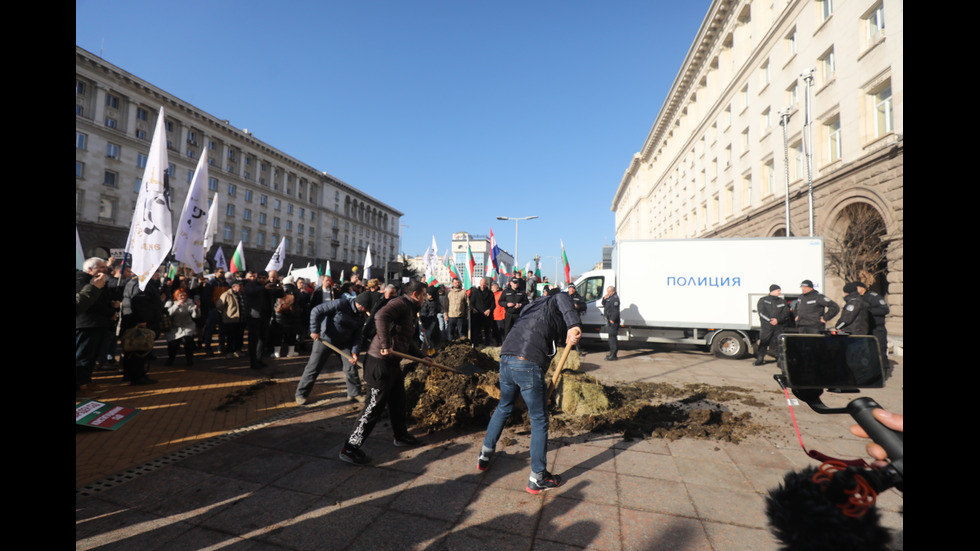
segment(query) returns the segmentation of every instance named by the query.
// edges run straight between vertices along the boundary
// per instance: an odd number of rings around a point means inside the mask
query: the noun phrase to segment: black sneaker
[[[370,460],[364,452],[345,443],[339,454],[339,458],[344,461],[357,465],[364,465],[370,462]]]
[[[394,446],[399,447],[417,447],[423,443],[412,435],[407,433],[401,437],[396,436],[393,441]]]
[[[481,451],[481,453],[478,459],[478,468],[480,471],[484,471],[488,470],[490,462],[492,456],[492,452],[485,452]]]
[[[527,492],[535,495],[545,491],[559,487],[563,481],[559,475],[553,475],[546,470],[541,477],[537,480],[530,478],[526,490]]]

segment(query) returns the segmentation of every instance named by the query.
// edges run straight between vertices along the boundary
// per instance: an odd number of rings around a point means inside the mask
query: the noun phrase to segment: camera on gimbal
[[[883,388],[885,379],[881,354],[875,337],[835,334],[785,334],[780,336],[779,365],[783,373],[773,376],[784,390],[788,389],[815,412],[822,414],[850,414],[872,439],[886,450],[890,462],[883,467],[870,466],[862,460],[845,461],[828,457],[813,450],[805,453],[822,462],[821,466],[788,473],[779,488],[770,491],[767,501],[767,513],[773,534],[784,543],[786,549],[885,550],[892,537],[879,523],[879,514],[874,505],[877,494],[893,487],[903,492],[903,435],[884,426],[874,418],[871,410],[882,407],[869,397],[856,398],[842,408],[827,407],[820,398],[824,391],[839,393],[856,393],[863,388]]]

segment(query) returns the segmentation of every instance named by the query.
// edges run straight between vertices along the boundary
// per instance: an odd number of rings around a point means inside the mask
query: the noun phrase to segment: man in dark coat
[[[361,348],[361,334],[364,315],[367,310],[367,296],[363,293],[355,299],[347,297],[325,302],[313,308],[309,320],[310,335],[313,341],[313,349],[296,391],[295,398],[298,405],[304,405],[309,397],[316,379],[326,364],[330,356],[335,353],[332,348],[325,345],[324,341],[349,354],[352,361],[343,355],[339,355],[345,375],[348,398],[356,401],[360,395],[360,381],[358,374],[357,358]]]
[[[76,271],[76,306],[80,297],[88,303],[88,307],[81,311],[76,307],[76,363],[75,369],[76,383],[76,393],[85,385],[90,385],[98,351],[111,330],[115,310],[110,295],[105,287],[108,267],[103,259],[93,257],[86,260],[81,271]]]
[[[786,325],[790,319],[790,310],[786,302],[781,296],[781,289],[778,285],[774,284],[770,286],[770,293],[758,300],[757,309],[760,320],[760,339],[756,351],[756,361],[753,365],[763,365],[770,346],[774,341],[778,343],[779,335],[784,333]]]
[[[801,284],[802,295],[794,302],[791,308],[800,333],[807,334],[819,334],[826,330],[826,324],[840,312],[840,307],[833,301],[815,290],[811,280],[804,280]]]
[[[555,342],[564,336],[567,346],[574,346],[581,337],[581,321],[568,294],[559,293],[537,299],[528,305],[506,337],[500,351],[500,401],[491,418],[478,460],[478,469],[487,469],[507,419],[511,413],[518,394],[523,398],[531,426],[531,445],[530,449],[531,469],[527,491],[534,494],[557,487],[562,483],[561,477],[548,472],[546,462],[548,432],[547,387],[545,376],[551,358],[557,351]]]
[[[852,282],[846,284],[843,289],[846,294],[845,299],[845,304],[838,322],[835,328],[852,335],[870,335],[870,317],[868,303],[858,291],[858,286]]]
[[[620,300],[614,286],[609,286],[602,300],[602,304],[604,309],[604,314],[607,320],[607,327],[609,351],[605,359],[609,361],[616,361],[618,352],[618,331],[621,325],[620,310]]]

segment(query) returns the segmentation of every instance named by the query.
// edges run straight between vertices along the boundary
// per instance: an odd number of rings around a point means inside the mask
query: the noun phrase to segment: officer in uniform
[[[880,295],[874,292],[868,290],[865,284],[861,282],[855,282],[858,293],[860,293],[868,304],[871,321],[871,334],[876,336],[883,360],[887,360],[887,331],[885,325],[885,318],[890,312],[890,308],[884,298]]]
[[[815,290],[811,280],[805,280],[801,282],[802,295],[792,304],[792,309],[799,332],[805,334],[819,334],[826,330],[826,323],[835,317],[840,311],[840,307],[833,301]]]
[[[519,277],[515,277],[510,280],[508,288],[503,290],[497,304],[505,309],[504,328],[503,338],[505,339],[511,328],[517,320],[521,313],[523,307],[527,305],[529,301],[526,292],[519,287],[522,281]]]
[[[870,315],[868,311],[868,304],[859,292],[856,283],[852,282],[846,284],[843,288],[844,292],[848,294],[845,297],[845,304],[840,319],[836,325],[836,329],[840,330],[852,335],[870,335]]]
[[[753,365],[763,365],[770,345],[775,340],[778,344],[778,338],[784,331],[786,325],[790,319],[790,310],[786,302],[781,296],[782,292],[779,285],[774,284],[769,287],[770,293],[758,300],[757,309],[760,320],[760,339],[756,351],[757,360]]]

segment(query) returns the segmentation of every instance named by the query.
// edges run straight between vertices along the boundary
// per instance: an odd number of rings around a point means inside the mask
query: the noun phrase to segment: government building
[[[891,310],[886,326],[891,336],[903,336],[903,172],[904,140],[903,1],[896,0],[714,0],[702,24],[644,143],[630,162],[612,200],[616,240],[728,237],[823,236],[828,265],[824,293],[842,305],[842,287],[846,279],[860,279],[886,298]],[[785,292],[797,292],[798,282],[780,282]],[[861,266],[847,253],[860,250]]]
[[[279,243],[285,238],[285,265],[298,268],[330,261],[333,274],[362,265],[369,245],[374,267],[396,260],[401,212],[329,174],[315,168],[256,138],[252,133],[211,115],[85,50],[76,46],[76,225],[85,256],[105,257],[124,248],[160,107],[164,108],[172,213],[177,221],[200,156],[207,150],[210,200],[218,199],[219,223],[214,247],[206,254],[210,265],[219,246],[229,260],[239,241],[244,244],[247,269],[263,270]]]

